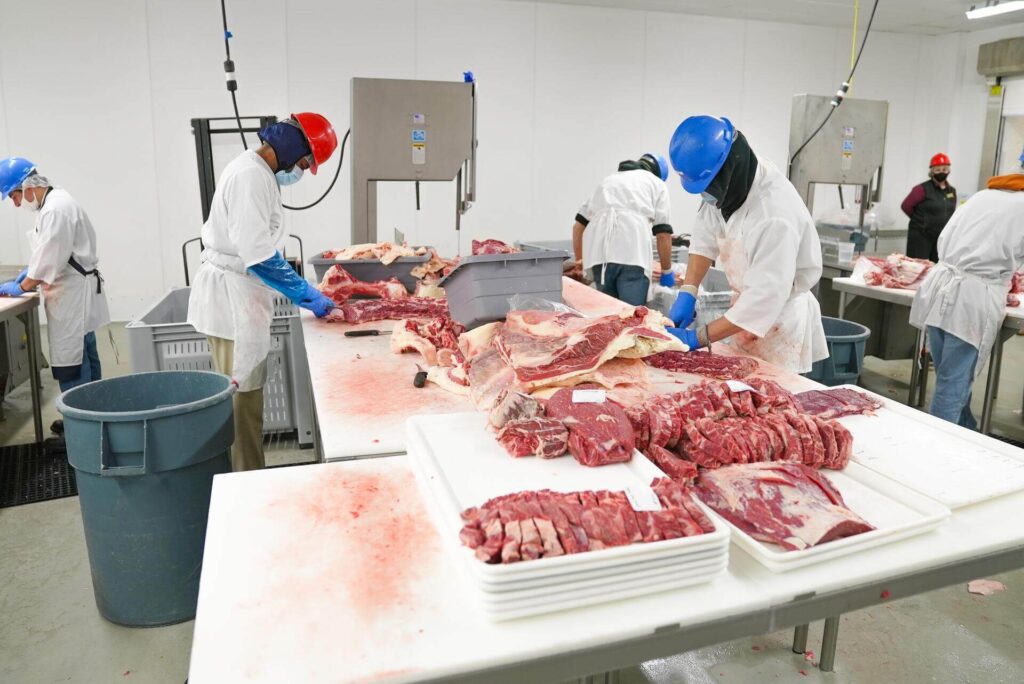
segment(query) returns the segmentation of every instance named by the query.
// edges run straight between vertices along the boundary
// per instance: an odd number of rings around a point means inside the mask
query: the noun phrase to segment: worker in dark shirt
[[[937,153],[930,160],[929,180],[914,187],[902,203],[901,208],[910,219],[907,240],[906,255],[915,258],[928,259],[934,262],[938,261],[937,247],[939,236],[956,209],[957,199],[955,188],[947,182],[950,171],[950,159],[945,153]]]

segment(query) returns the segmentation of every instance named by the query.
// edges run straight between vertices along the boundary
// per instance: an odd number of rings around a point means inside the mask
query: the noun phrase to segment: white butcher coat
[[[910,323],[918,328],[937,327],[967,342],[979,350],[979,358],[975,368],[976,376],[980,374],[1005,316],[1006,299],[1013,273],[1024,268],[1024,192],[986,189],[975,194],[956,211],[941,233],[938,243],[939,262],[928,273],[918,289],[911,309]]]
[[[201,265],[193,283],[189,300],[188,321],[199,333],[234,341],[232,376],[242,392],[260,389],[266,381],[266,360],[270,352],[274,291],[264,285],[258,277],[247,272],[247,268],[273,257],[281,249],[286,238],[283,229],[283,205],[275,175],[266,162],[250,149],[237,157],[223,170],[212,201],[209,217],[201,232],[204,248]]]
[[[688,252],[717,261],[726,273],[732,290],[738,293],[725,316],[729,321],[745,330],[728,339],[728,343],[752,355],[795,372],[809,372],[813,362],[829,357],[818,302],[810,291],[822,274],[821,250],[817,232],[809,212],[792,184],[771,163],[759,161],[752,186],[743,205],[726,222],[718,209],[706,204],[700,208]]]

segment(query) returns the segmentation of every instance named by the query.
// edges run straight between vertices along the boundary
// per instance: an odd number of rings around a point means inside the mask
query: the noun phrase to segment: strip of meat
[[[675,454],[662,447],[652,445],[643,453],[654,464],[674,481],[683,484],[692,484],[698,473],[697,468],[692,462],[681,458]]]
[[[408,351],[415,351],[420,353],[428,366],[439,365],[439,350],[447,350],[451,353],[458,353],[458,337],[466,328],[446,315],[425,320],[406,320],[396,322],[391,337],[390,344],[392,352],[399,354]]]
[[[569,432],[563,422],[550,418],[536,417],[507,421],[497,434],[497,440],[512,457],[536,456],[542,458],[555,458],[565,454],[569,444]]]
[[[543,415],[543,407],[540,401],[526,394],[506,389],[499,394],[492,409],[489,414],[489,423],[494,427],[499,429],[512,420],[519,420],[537,417]]]
[[[328,270],[321,281],[319,288],[323,294],[331,299],[338,305],[342,304],[352,297],[374,297],[388,299],[401,299],[410,296],[406,286],[394,277],[385,281],[368,282],[358,280],[340,265],[333,265]]]
[[[658,368],[675,372],[682,372],[701,375],[722,380],[729,379],[742,379],[759,369],[757,361],[749,357],[720,355],[704,351],[681,352],[677,351],[666,351],[645,358],[645,363]]]
[[[497,239],[477,240],[473,239],[471,245],[471,255],[495,254],[518,253],[520,250]]]
[[[824,419],[832,419],[848,415],[863,414],[871,415],[878,409],[882,407],[883,402],[868,395],[848,388],[837,388],[826,390],[814,390],[798,393],[795,398],[801,412],[818,416]]]
[[[413,318],[430,318],[448,315],[447,299],[407,297],[403,299],[393,300],[357,300],[343,304],[335,309],[323,320],[332,321],[342,321],[348,323],[357,323],[391,319],[398,320]]]

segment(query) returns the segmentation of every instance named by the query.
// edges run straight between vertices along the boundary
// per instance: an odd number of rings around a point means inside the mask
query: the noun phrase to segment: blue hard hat
[[[698,194],[704,191],[710,184],[727,159],[735,137],[735,128],[728,119],[709,116],[693,116],[686,119],[678,126],[672,137],[669,150],[673,168],[680,175],[683,187],[689,193]]]
[[[667,181],[669,173],[669,166],[667,161],[664,156],[653,152],[647,152],[642,156],[648,158],[657,164],[659,178],[664,181]]]
[[[32,172],[35,171],[35,165],[30,161],[26,159],[18,157],[8,157],[0,162],[0,201],[6,199],[11,192],[17,189]]]

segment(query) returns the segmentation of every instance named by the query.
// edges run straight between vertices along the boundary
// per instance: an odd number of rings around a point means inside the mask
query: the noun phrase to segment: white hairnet
[[[47,177],[40,174],[33,174],[26,178],[21,185],[22,188],[41,187],[43,188],[50,187],[50,183]]]

